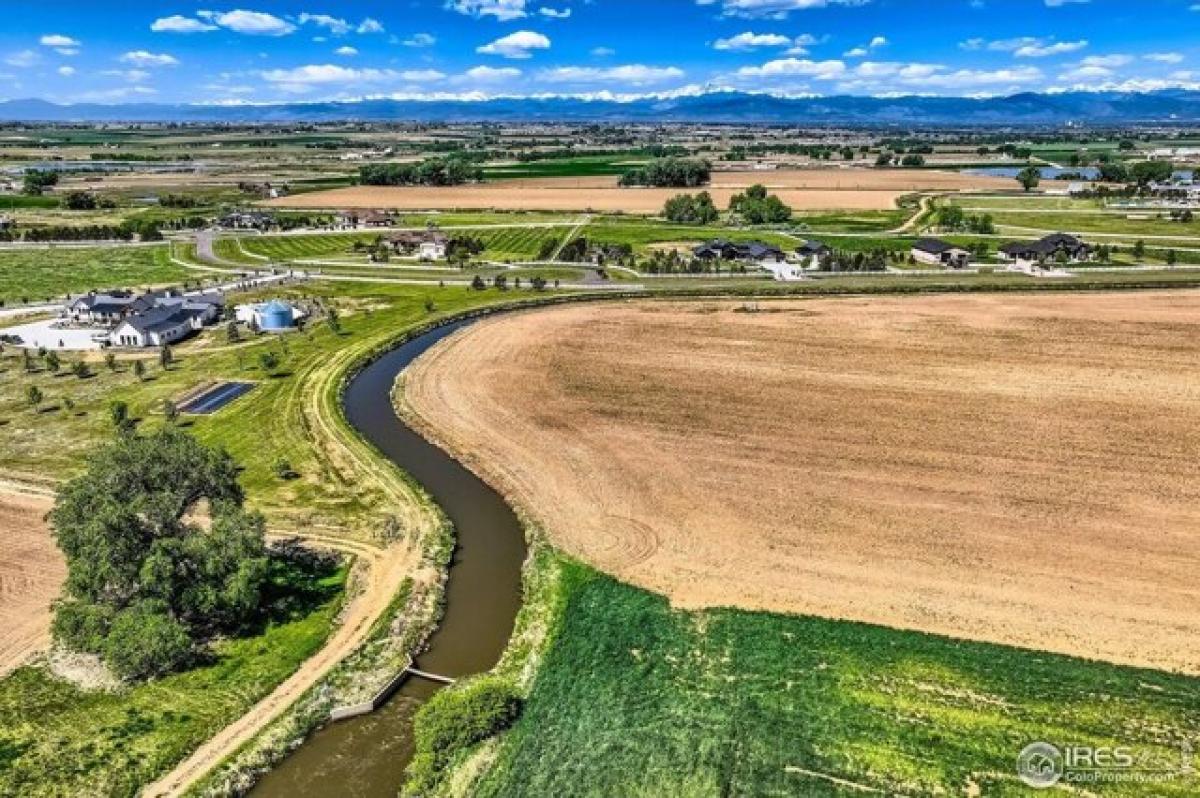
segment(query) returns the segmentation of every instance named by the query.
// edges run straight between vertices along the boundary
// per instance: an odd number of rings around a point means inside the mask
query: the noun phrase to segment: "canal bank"
[[[521,600],[521,569],[527,550],[520,521],[499,495],[450,456],[426,440],[398,417],[392,406],[391,390],[401,370],[438,342],[474,320],[463,318],[419,334],[370,363],[347,382],[342,401],[347,422],[384,456],[414,479],[440,508],[454,528],[456,544],[446,583],[443,617],[414,665],[421,670],[457,679],[493,668],[507,644]],[[380,709],[368,715],[325,725],[260,781],[251,794],[263,798],[341,795],[365,798],[393,798],[403,780],[403,770],[412,756],[411,723],[414,711],[441,686],[419,678],[408,678]]]

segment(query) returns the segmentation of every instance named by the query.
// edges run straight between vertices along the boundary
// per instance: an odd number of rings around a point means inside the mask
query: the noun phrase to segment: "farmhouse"
[[[1093,252],[1091,247],[1077,238],[1066,233],[1056,233],[1033,242],[1013,242],[1002,245],[997,252],[1001,260],[1012,263],[1019,268],[1035,264],[1061,262],[1082,262],[1091,259]]]
[[[259,211],[235,211],[225,215],[217,223],[222,227],[228,229],[253,229],[264,230],[275,226],[275,216]]]
[[[805,242],[794,251],[796,255],[804,268],[817,268],[827,258],[832,254],[832,249],[821,241],[810,240]]]
[[[392,225],[394,221],[393,217],[389,214],[383,211],[373,211],[364,216],[363,223],[368,227],[387,227]]]
[[[91,293],[68,303],[64,310],[64,316],[72,322],[80,324],[97,324],[112,328],[111,332],[98,334],[105,342],[113,345],[132,347],[159,346],[179,340],[217,319],[224,304],[224,297],[218,293],[183,295],[167,292],[149,292],[138,295],[123,290],[107,293]]]
[[[944,241],[938,239],[926,238],[914,242],[911,249],[911,256],[916,262],[928,265],[942,266],[954,268],[964,268],[970,264],[970,254],[967,250]]]
[[[444,234],[434,231],[406,231],[392,235],[387,239],[397,254],[408,255],[415,255],[421,260],[439,260],[445,258],[448,239]]]
[[[72,321],[78,323],[95,323],[108,325],[115,324],[128,316],[145,312],[154,307],[155,302],[152,294],[137,295],[127,291],[114,291],[105,293],[91,292],[72,301],[67,304],[64,315]]]
[[[785,256],[782,250],[775,246],[758,241],[734,242],[722,239],[714,239],[698,246],[692,250],[695,257],[702,260],[735,260],[778,263],[785,260]]]

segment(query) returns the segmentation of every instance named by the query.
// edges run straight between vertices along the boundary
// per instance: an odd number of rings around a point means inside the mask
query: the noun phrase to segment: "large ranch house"
[[[947,268],[965,268],[971,264],[971,253],[966,249],[938,239],[926,238],[915,241],[911,248],[911,256],[916,263]]]
[[[431,261],[444,259],[447,253],[448,237],[442,233],[434,231],[404,231],[389,236],[387,240],[397,255],[414,256],[423,261]]]
[[[225,304],[224,296],[218,293],[183,295],[165,291],[136,295],[131,292],[118,291],[109,293],[89,293],[68,303],[63,316],[74,323],[84,325],[99,325],[110,329],[102,342],[107,345],[132,348],[156,347],[177,342],[219,319]]]
[[[778,263],[786,260],[784,252],[780,248],[759,241],[733,242],[722,239],[715,239],[695,247],[692,252],[697,259],[710,261],[715,260],[738,261],[747,261],[759,263]]]
[[[1014,268],[1021,269],[1048,264],[1075,263],[1090,261],[1094,254],[1093,248],[1074,236],[1063,233],[1056,233],[1032,242],[1015,242],[1004,244],[999,248],[998,253],[1000,259],[1013,265]]]

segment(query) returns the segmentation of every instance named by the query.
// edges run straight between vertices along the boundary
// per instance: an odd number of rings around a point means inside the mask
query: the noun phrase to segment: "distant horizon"
[[[788,97],[1005,96],[1021,92],[1121,91],[1142,92],[1173,88],[1200,90],[1199,4],[1188,0],[1143,0],[1134,8],[1123,0],[945,0],[933,4],[911,0],[661,0],[415,0],[398,9],[352,0],[327,7],[304,0],[256,0],[245,6],[116,4],[66,0],[55,5],[8,7],[0,44],[0,99],[34,98],[65,105],[146,102],[211,106],[353,101],[367,97],[436,101],[551,96],[632,100],[734,90]]]

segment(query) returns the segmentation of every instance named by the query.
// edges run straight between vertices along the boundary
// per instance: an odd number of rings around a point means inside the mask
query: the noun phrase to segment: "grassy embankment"
[[[77,249],[63,248],[11,250],[0,251],[0,301],[12,303],[24,300],[39,301],[94,289],[108,289],[120,287],[141,288],[180,282],[193,276],[187,269],[170,261],[166,245],[160,247],[96,248]]]
[[[140,787],[246,711],[321,647],[333,628],[349,570],[343,565],[274,561],[271,584],[263,603],[264,613],[258,628],[214,644],[209,659],[193,669],[116,691],[82,690],[38,667],[23,667],[0,681],[0,794],[29,796],[92,795],[133,795]]]

